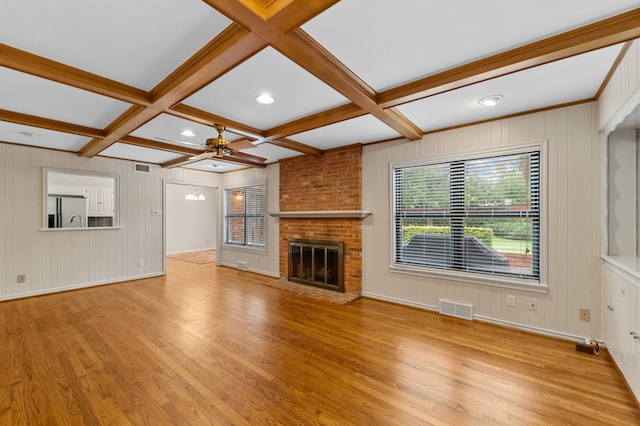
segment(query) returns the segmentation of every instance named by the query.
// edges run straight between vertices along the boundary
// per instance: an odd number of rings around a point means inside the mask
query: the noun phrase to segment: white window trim
[[[548,292],[548,264],[547,211],[548,207],[547,186],[548,177],[547,172],[547,150],[548,140],[543,140],[475,151],[393,162],[389,162],[389,217],[390,249],[389,270],[393,273],[408,274],[470,283],[475,284],[532,291],[544,293]],[[396,242],[394,198],[395,191],[394,180],[394,168],[436,164],[446,162],[477,159],[482,158],[521,153],[533,150],[540,150],[540,279],[535,281],[505,276],[497,276],[479,273],[471,273],[434,268],[413,266],[394,263]]]
[[[268,229],[268,188],[266,179],[259,181],[229,186],[224,187],[222,193],[223,208],[222,213],[223,222],[222,237],[222,245],[225,249],[261,253],[267,253]],[[264,210],[265,220],[264,225],[265,239],[264,246],[256,246],[236,244],[227,242],[227,224],[226,215],[227,211],[226,198],[226,191],[238,188],[245,188],[253,186],[263,186],[265,193],[265,212]]]

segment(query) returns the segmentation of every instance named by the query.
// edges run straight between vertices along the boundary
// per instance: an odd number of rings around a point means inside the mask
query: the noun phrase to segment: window
[[[225,196],[225,244],[235,245],[261,249],[265,249],[266,233],[266,185],[262,183],[240,187],[228,188],[224,190]]]
[[[461,274],[468,279],[513,281],[535,284],[540,283],[541,213],[541,144],[526,149],[493,151],[488,155],[471,158],[447,158],[432,162],[415,162],[392,165],[393,193],[393,268],[404,268],[450,274]]]

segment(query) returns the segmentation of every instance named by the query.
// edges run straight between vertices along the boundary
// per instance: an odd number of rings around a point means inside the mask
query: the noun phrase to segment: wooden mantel
[[[358,218],[362,219],[372,214],[372,212],[368,210],[316,210],[314,211],[291,211],[269,212],[269,215],[273,217],[288,218]]]

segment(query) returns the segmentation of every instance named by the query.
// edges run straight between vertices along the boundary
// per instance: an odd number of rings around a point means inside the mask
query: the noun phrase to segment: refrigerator
[[[58,195],[54,196],[50,196],[48,200],[48,228],[78,228],[87,226],[87,199],[83,196],[63,196]]]

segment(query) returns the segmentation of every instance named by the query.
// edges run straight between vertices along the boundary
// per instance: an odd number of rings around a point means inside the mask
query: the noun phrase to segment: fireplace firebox
[[[343,266],[344,260],[344,247],[343,242],[321,241],[294,239],[288,239],[288,280],[290,281],[336,291],[344,292]]]

